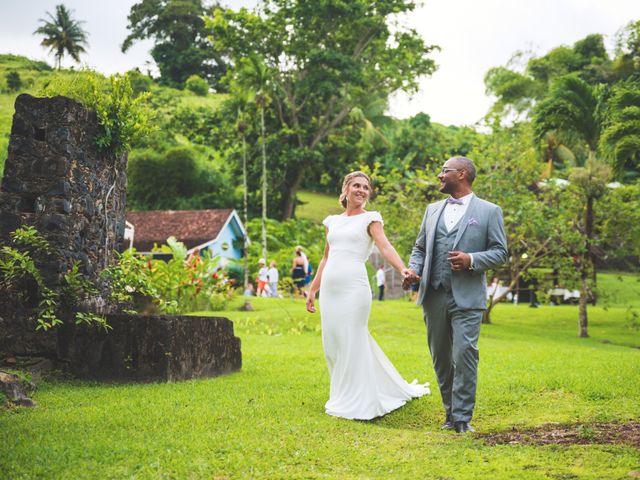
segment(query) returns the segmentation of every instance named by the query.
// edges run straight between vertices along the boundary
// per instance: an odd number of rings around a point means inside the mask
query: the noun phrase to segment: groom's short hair
[[[461,169],[465,170],[467,179],[470,185],[472,184],[475,179],[476,175],[476,169],[472,161],[466,157],[462,156],[451,157],[452,159],[457,161]]]

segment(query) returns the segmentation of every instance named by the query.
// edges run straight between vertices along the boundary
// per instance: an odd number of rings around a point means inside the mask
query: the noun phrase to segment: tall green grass
[[[175,384],[107,385],[76,381],[43,383],[34,398],[40,406],[32,410],[18,409],[0,412],[0,471],[8,478],[453,478],[458,479],[495,478],[623,478],[639,468],[638,450],[628,445],[508,445],[488,446],[479,437],[440,431],[443,413],[426,344],[426,336],[420,310],[407,301],[374,302],[370,324],[371,333],[405,378],[432,381],[433,392],[378,420],[367,422],[341,420],[326,415],[322,408],[328,396],[328,376],[322,352],[319,315],[306,314],[302,300],[252,299],[256,312],[236,311],[243,299],[239,297],[225,315],[234,320],[237,335],[242,339],[243,371],[227,376]],[[514,427],[533,427],[549,422],[573,423],[638,421],[640,409],[640,349],[640,333],[624,324],[625,308],[590,309],[590,339],[577,338],[577,308],[499,305],[494,312],[494,324],[481,327],[478,401],[474,424],[480,432],[504,431]]]

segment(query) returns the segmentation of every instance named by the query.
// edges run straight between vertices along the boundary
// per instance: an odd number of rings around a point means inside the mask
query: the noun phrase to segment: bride
[[[365,173],[357,171],[347,174],[344,180],[340,202],[346,211],[340,215],[330,215],[323,222],[326,228],[327,238],[324,254],[307,296],[307,311],[315,313],[315,296],[319,289],[323,346],[330,376],[330,397],[324,408],[329,415],[351,419],[367,420],[384,415],[402,406],[410,399],[429,394],[428,384],[406,383],[370,335],[368,329],[368,319],[372,301],[372,296],[365,265],[374,242],[385,259],[400,272],[406,267],[384,234],[382,216],[377,212],[363,210],[372,192],[372,183]]]

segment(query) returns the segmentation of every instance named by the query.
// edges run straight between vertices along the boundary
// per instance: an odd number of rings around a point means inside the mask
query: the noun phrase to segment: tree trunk
[[[586,216],[585,221],[586,227],[585,229],[587,237],[587,254],[588,262],[587,266],[592,272],[592,284],[595,288],[596,274],[594,256],[591,250],[591,242],[593,235],[593,206],[594,200],[592,197],[588,197],[587,202]],[[594,294],[593,296],[592,301],[594,307],[596,303],[596,299]],[[593,289],[588,289],[589,292]]]
[[[293,176],[293,181],[290,183],[285,183],[283,187],[282,202],[282,220],[286,220],[292,218],[294,214],[296,194],[300,187],[306,166],[304,164],[300,164],[295,172]]]
[[[482,323],[483,324],[491,324],[491,312],[495,304],[493,302],[493,298],[490,298],[488,306],[487,304],[487,309],[483,312]]]
[[[584,269],[581,275],[581,287],[579,303],[579,337],[585,338],[589,336],[587,326],[588,326],[587,309],[587,297],[588,293],[587,282],[587,273]]]
[[[261,116],[262,162],[262,258],[267,262],[267,235],[266,231],[267,209],[267,170],[266,157],[265,134],[264,107],[261,107]]]
[[[243,218],[245,229],[248,228],[248,197],[247,174],[247,162],[246,139],[245,135],[243,133],[242,138],[243,166]],[[248,234],[245,234],[244,241],[244,288],[248,285],[249,272],[248,271]]]
[[[587,306],[589,290],[588,285],[588,276],[591,265],[591,244],[593,221],[593,198],[589,196],[587,199],[585,213],[585,250],[582,256],[581,267],[581,290],[579,302],[579,337],[588,337],[588,333],[587,326],[588,322],[587,313]]]
[[[597,271],[595,263],[593,256],[591,258],[592,277],[591,282],[592,280],[592,288],[590,288],[590,293],[592,301],[592,306],[596,307],[598,298],[597,291]]]
[[[545,158],[544,159],[547,164],[547,169],[545,173],[546,178],[551,178],[552,173],[553,169],[553,151],[552,149],[549,145],[545,150],[544,156]]]

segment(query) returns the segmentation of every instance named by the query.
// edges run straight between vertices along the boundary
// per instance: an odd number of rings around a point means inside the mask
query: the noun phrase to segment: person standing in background
[[[275,261],[270,261],[270,267],[268,270],[268,278],[270,290],[271,297],[278,298],[279,296],[278,289],[277,289],[279,278],[279,273]]]
[[[304,289],[305,283],[305,265],[309,263],[304,262],[303,252],[296,247],[295,256],[292,263],[292,266],[290,270],[295,288],[295,294],[302,298],[307,297]]]
[[[268,282],[268,268],[266,267],[266,263],[265,259],[260,258],[258,262],[259,267],[258,278],[258,287],[256,292],[256,296],[261,297],[267,286]]]
[[[386,278],[383,264],[381,264],[376,272],[376,279],[378,290],[378,300],[381,301],[384,299],[384,294],[386,283]]]
[[[296,255],[298,254],[302,257],[304,264],[303,262],[304,273],[308,272],[309,266],[308,258],[306,254],[304,253],[303,248],[300,244],[295,247],[295,251]]]

